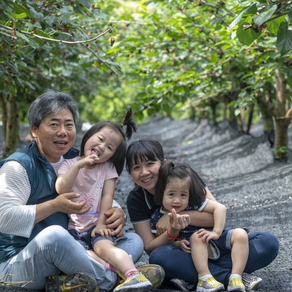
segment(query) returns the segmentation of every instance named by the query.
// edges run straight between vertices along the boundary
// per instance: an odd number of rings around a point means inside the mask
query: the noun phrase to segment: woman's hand
[[[156,225],[157,235],[158,236],[162,234],[166,231],[170,224],[169,221],[169,216],[168,214],[164,214],[158,221]]]
[[[106,221],[106,228],[109,229],[113,230],[111,235],[114,236],[120,237],[123,233],[124,223],[124,213],[122,209],[118,208],[112,208],[110,209],[104,213],[107,218]]]
[[[196,232],[197,233],[199,238],[202,238],[202,242],[207,243],[205,242],[209,242],[209,240],[214,239],[212,240],[217,240],[220,236],[222,234],[219,234],[214,231],[210,231],[203,229],[201,229]]]

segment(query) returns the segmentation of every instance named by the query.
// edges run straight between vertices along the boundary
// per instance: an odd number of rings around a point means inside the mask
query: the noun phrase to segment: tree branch
[[[31,32],[27,32],[22,30],[17,30],[18,32],[26,35],[31,37],[35,37],[40,39],[54,42],[58,42],[68,44],[82,44],[92,42],[96,40],[107,33],[108,32],[113,29],[114,25],[110,27],[110,28],[103,32],[91,39],[78,41],[68,41],[55,39],[49,38],[42,36],[36,34]],[[15,29],[11,27],[5,26],[1,24],[0,23],[0,27],[11,30],[11,31],[15,31]]]

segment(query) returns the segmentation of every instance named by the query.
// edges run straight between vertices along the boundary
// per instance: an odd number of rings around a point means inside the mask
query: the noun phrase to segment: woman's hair
[[[206,196],[206,191],[204,186],[198,177],[197,173],[190,167],[187,164],[177,163],[176,164],[171,161],[166,161],[160,168],[158,176],[157,183],[155,189],[155,193],[154,197],[155,201],[158,205],[162,206],[163,198],[165,189],[168,183],[172,180],[177,179],[184,180],[189,178],[190,182],[190,187],[189,191],[190,195],[189,200],[189,205],[198,204],[204,200]]]
[[[137,141],[132,142],[129,146],[127,150],[126,157],[126,168],[129,174],[130,172],[131,174],[131,169],[133,165],[143,161],[145,160],[148,161],[148,160],[153,161],[160,161],[162,165],[164,162],[164,154],[163,149],[161,145],[158,141],[152,139],[148,139],[144,138],[146,139],[141,139]]]
[[[29,124],[37,127],[38,128],[42,120],[47,116],[58,112],[63,109],[67,109],[71,112],[73,117],[74,123],[76,125],[79,115],[77,107],[75,102],[71,96],[67,93],[63,92],[56,92],[51,89],[47,89],[43,94],[36,98],[30,106],[28,112]]]
[[[119,176],[122,173],[124,165],[127,146],[126,139],[130,139],[132,135],[133,131],[136,132],[136,125],[132,118],[132,111],[131,109],[127,111],[123,124],[118,124],[114,122],[108,121],[101,121],[93,125],[83,136],[80,148],[80,156],[84,156],[84,148],[87,141],[91,136],[98,132],[105,127],[112,129],[121,135],[122,139],[121,143],[116,150],[114,154],[108,161],[112,162],[116,169]],[[122,127],[126,126],[126,132],[125,134]]]

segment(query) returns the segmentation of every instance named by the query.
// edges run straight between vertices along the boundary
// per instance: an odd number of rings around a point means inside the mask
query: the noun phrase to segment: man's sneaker
[[[215,280],[214,277],[210,277],[203,281],[200,279],[199,279],[196,292],[209,292],[220,291],[224,291],[225,289],[224,285],[221,283]]]
[[[262,278],[256,276],[251,274],[244,273],[242,276],[242,280],[244,285],[245,285],[247,291],[256,290],[262,281]]]
[[[236,277],[235,277],[231,279],[230,278],[229,283],[227,289],[228,292],[231,291],[242,292],[246,292],[245,287],[241,279]]]
[[[188,282],[182,279],[176,278],[174,278],[169,281],[180,291],[193,291],[195,287],[195,284]]]
[[[46,278],[45,283],[45,291],[48,292],[61,292],[65,291],[72,292],[99,292],[99,290],[96,279],[86,274],[82,273],[73,273],[75,274],[70,274],[66,275],[66,274],[59,276],[50,276]]]
[[[155,264],[146,264],[137,268],[137,270],[141,273],[150,281],[152,285],[152,289],[155,289],[159,287],[162,283],[164,279],[165,275],[164,269],[160,266]]]
[[[140,292],[146,292],[151,290],[152,286],[151,282],[142,274],[140,273],[136,273],[131,277],[127,279],[121,284],[116,287],[113,291],[116,292],[120,291],[125,292],[135,291]]]

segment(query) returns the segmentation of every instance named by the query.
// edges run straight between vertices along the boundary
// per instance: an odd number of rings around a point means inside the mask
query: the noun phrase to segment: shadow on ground
[[[173,120],[169,118],[155,118],[140,126],[130,141],[145,137],[149,137],[159,140],[164,148],[167,160],[189,163],[202,177],[217,200],[226,205],[227,209],[226,227],[248,227],[251,232],[260,231],[271,232],[278,237],[280,245],[279,255],[269,266],[253,273],[264,279],[257,291],[292,291],[292,277],[291,248],[292,229],[290,224],[292,205],[292,184],[291,145],[289,149],[289,158],[287,162],[273,161],[273,151],[267,138],[263,133],[261,123],[252,127],[251,135],[240,134],[225,122],[220,123],[217,127],[211,126],[205,120],[198,122],[187,120]],[[117,182],[115,197],[127,214],[126,205],[126,197],[134,185],[130,177],[125,170]],[[127,221],[125,227],[125,232],[134,232],[131,222]],[[23,139],[26,135],[27,128],[23,128],[19,147],[24,147]],[[0,291],[13,291],[18,289],[0,286]],[[79,148],[81,132],[80,130],[74,145]],[[144,253],[138,265],[147,262],[148,258]],[[292,141],[292,131],[289,130],[289,140]],[[166,292],[174,290],[161,289],[156,291]]]

